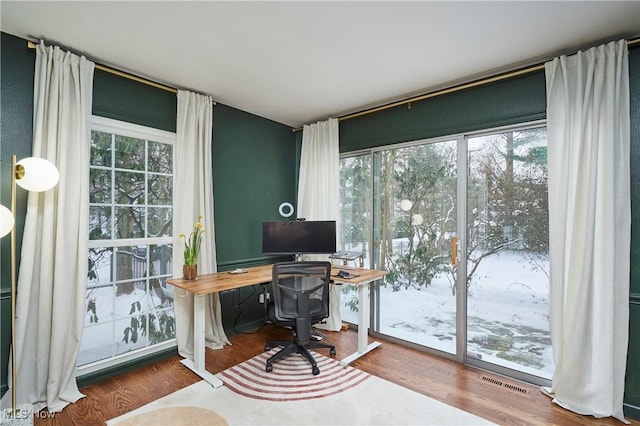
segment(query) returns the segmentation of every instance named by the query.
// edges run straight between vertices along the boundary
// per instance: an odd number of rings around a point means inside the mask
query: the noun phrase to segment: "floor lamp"
[[[51,189],[58,183],[59,173],[55,165],[45,159],[34,157],[28,157],[17,162],[15,153],[12,157],[11,196],[11,211],[1,205],[0,214],[1,221],[0,230],[0,236],[5,236],[10,230],[11,234],[11,308],[12,385],[12,418],[17,418],[19,414],[17,403],[17,376],[15,351],[16,345],[15,327],[16,307],[16,233],[15,225],[16,209],[16,184],[31,192],[42,192]]]

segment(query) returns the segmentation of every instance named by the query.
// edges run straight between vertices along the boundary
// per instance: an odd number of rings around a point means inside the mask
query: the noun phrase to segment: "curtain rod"
[[[345,120],[377,112],[399,106],[427,99],[438,96],[476,87],[487,84],[515,77],[544,69],[544,63],[539,64],[504,73],[463,84],[458,85],[417,96],[394,102],[338,117],[339,122]],[[628,40],[628,46],[632,46],[640,43],[640,37]],[[292,128],[293,132],[301,131],[303,127]]]
[[[131,80],[141,83],[173,93],[177,93],[178,89],[149,80],[135,75],[130,73],[124,72],[95,62],[95,68],[99,70]],[[38,45],[32,41],[27,41],[27,47],[31,49],[35,49]],[[217,105],[216,101],[212,100],[212,105]]]

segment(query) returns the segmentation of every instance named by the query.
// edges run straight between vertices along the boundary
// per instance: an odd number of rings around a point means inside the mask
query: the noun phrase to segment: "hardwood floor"
[[[381,347],[353,362],[352,366],[469,412],[501,425],[621,425],[622,423],[612,418],[596,419],[590,416],[581,416],[558,407],[535,386],[498,376],[389,342],[383,342]],[[199,381],[199,377],[179,363],[181,357],[177,356],[80,389],[87,396],[54,415],[44,412],[38,413],[33,421],[36,426],[53,425],[102,425],[108,420],[135,409],[154,400]],[[266,340],[273,338],[288,338],[288,331],[269,325],[253,334],[243,334],[230,337],[232,345],[218,351],[207,350],[206,357],[207,370],[215,374],[262,352]],[[349,330],[338,333],[326,332],[327,337],[336,345],[336,359],[341,359],[356,351],[357,332]],[[631,425],[640,425],[640,421],[632,421]]]

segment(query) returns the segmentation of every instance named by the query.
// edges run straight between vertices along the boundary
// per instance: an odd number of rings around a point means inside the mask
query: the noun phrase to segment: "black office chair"
[[[336,352],[333,344],[312,340],[312,325],[322,321],[329,316],[329,291],[331,263],[322,261],[310,261],[306,262],[281,262],[273,265],[271,296],[270,300],[266,302],[266,311],[267,321],[292,328],[294,333],[294,341],[267,341],[264,351],[269,351],[272,347],[285,346],[266,361],[266,371],[271,372],[275,361],[292,353],[297,353],[302,355],[311,363],[313,375],[318,375],[320,371],[315,360],[309,350],[317,348],[330,348],[330,356],[335,356]]]

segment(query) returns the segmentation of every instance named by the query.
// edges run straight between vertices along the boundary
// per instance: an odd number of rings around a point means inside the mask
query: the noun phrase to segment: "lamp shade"
[[[17,174],[16,179],[16,183],[26,190],[30,191],[39,192],[46,191],[54,187],[59,182],[59,172],[55,165],[49,161],[38,157],[28,157],[16,162],[16,168]]]
[[[9,209],[2,205],[0,205],[0,237],[2,237],[9,233],[12,229],[14,225],[15,220],[13,215]]]

